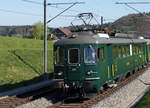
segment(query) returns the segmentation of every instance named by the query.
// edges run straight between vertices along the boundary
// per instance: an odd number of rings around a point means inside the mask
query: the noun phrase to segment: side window
[[[115,45],[113,48],[113,58],[116,59],[117,57],[117,47]]]
[[[119,47],[118,51],[118,55],[120,59],[121,57],[121,47]]]
[[[99,62],[100,61],[104,61],[104,47],[100,48],[98,48],[98,55],[97,53],[98,57]]]
[[[143,47],[139,46],[139,53],[142,53],[142,48]]]
[[[123,46],[122,50],[123,54],[123,58],[124,57],[126,56],[125,51],[125,47]]]
[[[65,50],[61,48],[57,47],[55,51],[55,64],[64,64],[65,58]]]
[[[134,44],[133,49],[133,53],[135,56],[136,52],[136,48]]]
[[[130,54],[130,49],[129,51],[130,47],[131,46],[127,46],[126,49],[126,53],[128,57]]]
[[[136,54],[138,54],[138,49],[139,49],[137,45],[136,46]]]

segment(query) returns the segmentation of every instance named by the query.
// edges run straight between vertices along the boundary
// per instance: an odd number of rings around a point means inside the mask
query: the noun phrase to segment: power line
[[[27,0],[23,0],[21,1],[33,3],[34,4],[43,5],[43,3],[35,1]]]
[[[65,3],[48,3],[45,5],[51,5],[49,6],[54,5],[64,5],[73,4],[75,2],[67,2]],[[43,5],[43,4],[44,3],[31,0],[21,0],[25,2],[30,2],[31,3]],[[77,2],[75,3],[80,3],[80,4],[85,2]]]
[[[127,4],[125,4],[126,6],[130,8],[143,15],[147,17],[148,18],[150,18],[150,16],[149,16],[145,14],[144,14],[138,10],[134,8]]]
[[[64,10],[60,13],[56,15],[56,16],[52,18],[48,21],[46,22],[48,23],[52,21],[54,19],[59,16],[63,13],[68,10],[72,7],[77,4],[83,4],[80,2],[76,2],[74,3],[70,6]]]
[[[60,17],[75,17],[77,16],[71,15],[60,15]]]
[[[19,11],[15,11],[6,9],[0,9],[0,11],[4,12],[8,12],[11,13],[24,15],[37,16],[42,16],[42,15],[31,13],[27,13]]]
[[[84,2],[74,2],[74,3],[71,3],[72,5],[67,8],[60,13],[53,17],[53,18],[51,18],[49,21],[47,21],[47,23],[51,22],[54,19],[61,15],[63,13],[70,9],[71,7],[73,7],[74,5],[76,5],[76,4],[83,4]],[[64,4],[64,3],[63,3]],[[69,4],[70,4],[70,3]]]
[[[57,9],[62,9],[60,10],[64,9],[65,9],[65,8],[54,6],[49,6]],[[73,11],[79,13],[82,11],[73,10],[71,9],[67,11]]]
[[[144,14],[137,9],[129,5],[129,4],[133,3],[131,4],[137,4],[138,3],[138,4],[142,3],[140,4],[145,3],[150,3],[150,2],[120,2],[116,2],[116,4],[123,4],[128,7],[141,14],[150,19],[150,16],[149,16],[145,14]]]
[[[58,5],[64,5],[73,4],[73,2],[69,2],[71,3],[50,3],[46,4],[50,7],[52,7],[58,9],[64,9],[66,8],[58,7]],[[43,3],[35,1],[27,0],[22,0],[22,1],[31,3],[41,5],[43,6]],[[69,9],[71,10],[68,11],[80,12],[81,11],[73,10]],[[51,6],[54,5],[56,6]]]
[[[63,5],[74,4],[74,2],[71,2],[67,3],[49,3],[46,5]],[[76,2],[76,4],[80,4],[78,3],[82,4],[85,2]]]
[[[150,4],[150,2],[116,2],[116,4]]]

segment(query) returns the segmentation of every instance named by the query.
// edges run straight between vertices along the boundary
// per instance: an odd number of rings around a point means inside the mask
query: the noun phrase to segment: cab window
[[[96,49],[92,47],[87,47],[89,48],[84,48],[84,57],[85,55],[84,59],[85,63],[96,63]]]
[[[64,54],[65,56],[64,52],[65,52],[63,48],[61,48],[57,47],[55,53],[55,64],[64,64],[64,59],[65,57]]]
[[[79,49],[73,48],[75,49],[69,49],[68,56],[69,56],[68,59],[69,64],[78,64],[79,62]]]

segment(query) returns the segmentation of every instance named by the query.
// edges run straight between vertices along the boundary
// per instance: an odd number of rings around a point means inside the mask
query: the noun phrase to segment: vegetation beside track
[[[37,82],[41,80],[43,80],[42,73],[43,75],[43,41],[41,40],[24,39],[20,38],[1,37],[0,37],[0,92],[6,90],[7,90],[25,85]],[[53,42],[49,41],[48,42],[48,73],[52,73],[53,71],[53,52],[52,54],[53,48]]]
[[[145,95],[141,102],[137,105],[136,104],[136,108],[150,108],[150,91],[146,94],[148,95]]]

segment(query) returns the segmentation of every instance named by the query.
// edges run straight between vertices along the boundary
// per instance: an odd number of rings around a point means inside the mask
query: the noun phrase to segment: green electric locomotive
[[[121,80],[134,73],[139,67],[143,66],[148,62],[147,58],[148,54],[147,50],[146,41],[142,39],[129,39],[109,38],[106,34],[89,32],[85,31],[87,32],[81,32],[75,33],[69,36],[68,38],[57,41],[54,45],[54,74],[55,80],[58,80],[58,86],[70,89],[75,89],[86,93],[89,92],[98,92],[103,89],[104,86],[113,86],[116,82]]]

